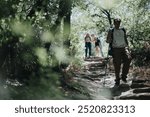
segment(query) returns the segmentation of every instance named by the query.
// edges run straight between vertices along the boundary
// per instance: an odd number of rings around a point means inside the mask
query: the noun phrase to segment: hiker
[[[91,34],[91,42],[92,48],[91,46],[92,53],[91,51],[91,56],[95,56],[96,52],[95,51],[95,34]]]
[[[116,78],[115,81],[115,85],[119,85],[120,83],[120,79],[122,79],[122,81],[127,82],[127,76],[129,69],[131,60],[131,56],[128,48],[128,43],[125,29],[124,28],[120,28],[121,19],[117,18],[115,19],[114,20],[114,28],[109,30],[107,37],[107,38],[106,42],[110,44],[111,44],[112,48],[112,52],[113,62],[115,70],[115,74]],[[120,76],[121,63],[123,63],[121,78]]]
[[[87,33],[84,39],[85,43],[85,57],[86,59],[89,51],[89,55],[88,58],[90,58],[91,54],[91,38],[89,33]]]
[[[100,40],[96,37],[94,38],[95,46],[95,55],[98,57],[100,57]]]

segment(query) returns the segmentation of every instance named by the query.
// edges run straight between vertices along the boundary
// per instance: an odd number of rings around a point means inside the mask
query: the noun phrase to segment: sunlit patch
[[[35,51],[35,53],[38,58],[40,64],[44,66],[48,65],[48,55],[46,51],[46,49],[42,48],[36,48]]]
[[[23,40],[19,40],[22,41],[30,41],[29,38],[30,40],[33,35],[33,31],[32,28],[30,24],[26,22],[27,23],[24,22],[16,21],[12,23],[11,28],[12,26],[12,31],[16,33],[16,34],[21,36],[24,37],[19,39],[25,39]]]
[[[64,63],[68,63],[69,61],[69,57],[67,57],[67,52],[65,48],[57,46],[53,47],[53,50],[55,54],[56,59],[60,62]]]
[[[111,9],[120,5],[123,1],[124,0],[95,0],[95,3],[105,9]]]
[[[41,36],[41,40],[44,42],[49,42],[53,41],[54,38],[51,32],[45,31],[47,32],[44,32]]]

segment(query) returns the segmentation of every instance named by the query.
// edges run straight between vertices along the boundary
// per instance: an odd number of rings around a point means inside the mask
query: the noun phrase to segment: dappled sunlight
[[[97,94],[95,95],[95,99],[99,100],[103,99],[104,100],[111,99],[112,97],[112,96],[111,92],[109,88],[100,88],[97,90]]]
[[[124,1],[122,0],[94,0],[97,5],[105,9],[111,9],[115,7],[117,7]]]
[[[130,87],[133,78],[136,79],[141,77],[145,84],[141,84],[147,87],[147,80],[150,84],[149,74],[150,70],[149,68],[150,64],[150,48],[143,48],[143,42],[149,42],[149,1],[147,5],[147,0],[89,0],[77,0],[73,1],[69,0],[63,0],[31,1],[16,0],[13,2],[8,2],[8,0],[2,0],[0,3],[1,8],[0,13],[0,57],[0,98],[7,99],[51,99],[58,98],[63,99],[63,96],[72,99],[113,99],[114,96],[117,96]],[[114,18],[121,18],[121,23],[120,27],[126,28],[127,37],[129,40],[129,47],[131,44],[131,52],[133,49],[133,62],[130,69],[132,74],[128,76],[127,84],[121,81],[120,83],[121,87],[117,88],[115,86],[115,70],[113,66],[113,61],[108,54],[108,48],[109,44],[105,42],[109,37],[113,40],[114,35],[108,35],[109,30],[114,27]],[[123,37],[126,37],[121,30],[115,30],[116,35],[121,36],[122,42],[124,43]],[[137,83],[135,87],[140,87]],[[85,35],[89,33],[88,37]],[[125,75],[122,70],[122,74]]]
[[[14,21],[11,26],[12,27],[12,31],[16,33],[16,34],[21,36],[24,38],[20,38],[21,40],[19,41],[23,42],[21,41],[26,42],[28,42],[26,43],[30,42],[32,35],[33,37],[33,33],[32,26],[28,23],[26,22]]]
[[[21,36],[19,39],[20,42],[23,42],[29,44],[32,42],[32,38],[34,35],[33,30],[31,25],[27,22],[14,21],[11,26],[13,32],[15,33],[19,36]]]
[[[73,9],[71,18],[72,26],[72,30],[74,30],[75,27],[78,26],[78,29],[75,29],[76,31],[80,31],[82,27],[83,28],[84,26],[85,30],[89,28],[86,26],[90,26],[93,25],[93,28],[95,24],[92,22],[92,17],[89,16],[88,11],[85,11],[81,9]]]
[[[41,40],[44,42],[50,42],[54,41],[54,37],[52,33],[47,31],[45,32],[41,35]]]
[[[55,46],[51,49],[54,51],[56,59],[60,62],[65,63],[69,63],[70,59],[69,61],[69,57],[67,57],[67,52],[65,48],[63,47]]]
[[[40,64],[44,66],[48,65],[48,55],[45,48],[36,48],[35,51],[35,53],[37,56]]]

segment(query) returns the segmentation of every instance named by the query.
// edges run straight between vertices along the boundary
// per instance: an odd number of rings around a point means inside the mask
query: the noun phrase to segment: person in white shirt
[[[129,53],[128,48],[128,43],[126,35],[126,33],[125,29],[121,28],[120,27],[121,19],[116,18],[115,20],[114,18],[114,28],[110,30],[109,31],[108,33],[106,42],[109,43],[111,43],[112,47],[112,52],[113,62],[115,70],[115,74],[116,78],[115,81],[115,85],[119,85],[120,83],[120,79],[122,79],[122,81],[127,82],[127,76],[129,69],[131,61],[130,51]],[[121,78],[120,76],[121,63],[123,63]]]

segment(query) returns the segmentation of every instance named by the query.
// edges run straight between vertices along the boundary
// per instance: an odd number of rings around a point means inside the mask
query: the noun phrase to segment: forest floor
[[[103,100],[124,99],[133,99],[145,100],[150,99],[150,84],[149,71],[145,72],[147,69],[143,70],[143,72],[137,68],[135,68],[131,67],[128,75],[127,82],[128,83],[121,82],[119,86],[114,86],[115,82],[114,81],[115,79],[113,66],[111,60],[113,59],[109,59],[109,60],[97,57],[91,57],[93,58],[85,59],[83,65],[80,69],[73,70],[75,69],[73,67],[69,69],[71,74],[68,75],[67,86],[72,89],[71,90],[66,88],[66,95],[68,95],[73,99],[86,99],[99,100]]]
[[[67,67],[64,71],[63,77],[61,81],[61,85],[62,84],[59,88],[63,93],[63,99],[82,100],[134,100],[150,100],[150,67],[145,67],[147,66],[141,67],[133,67],[134,63],[131,65],[127,80],[127,83],[121,82],[119,86],[115,86],[115,79],[114,70],[111,57],[109,59],[97,57],[91,57],[93,58],[84,59],[82,64],[80,67],[75,65],[71,65]],[[21,89],[16,87],[21,86],[26,90],[17,80],[7,80],[6,83],[8,85],[0,85],[0,95],[1,99],[9,99],[8,93],[8,87],[12,88],[14,85],[17,89]],[[44,92],[46,92],[45,89]],[[40,91],[39,94],[41,93]]]

